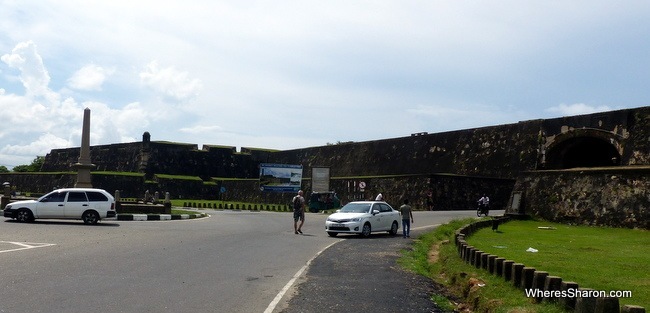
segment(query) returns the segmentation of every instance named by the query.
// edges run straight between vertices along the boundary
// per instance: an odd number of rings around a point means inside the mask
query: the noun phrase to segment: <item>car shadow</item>
[[[109,222],[100,222],[96,224],[92,225],[85,224],[81,221],[65,221],[47,220],[39,219],[33,222],[23,223],[25,224],[34,225],[67,225],[72,226],[95,227],[120,227],[121,225],[117,223]],[[12,219],[8,219],[4,221],[8,223],[24,224],[17,221]]]
[[[336,237],[332,238],[348,239],[352,240],[356,239],[367,240],[373,240],[397,238],[401,239],[402,235],[401,234],[397,235],[384,234],[380,233],[374,233],[367,237],[364,237],[358,234],[339,233]]]

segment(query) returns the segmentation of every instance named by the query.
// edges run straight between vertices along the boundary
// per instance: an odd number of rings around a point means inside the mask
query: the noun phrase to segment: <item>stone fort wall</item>
[[[93,185],[109,190],[120,189],[125,197],[137,195],[154,188],[187,198],[227,197],[231,200],[284,202],[289,195],[260,193],[255,180],[259,174],[259,163],[301,164],[303,168],[303,188],[308,192],[312,167],[330,166],[332,180],[331,185],[345,200],[373,197],[379,190],[398,205],[400,197],[408,197],[417,203],[427,190],[433,190],[436,202],[443,209],[473,208],[475,200],[483,193],[491,194],[497,208],[505,208],[513,188],[521,173],[542,170],[561,170],[569,168],[639,166],[650,165],[650,107],[631,109],[551,119],[531,120],[510,124],[430,134],[419,133],[404,137],[362,142],[353,142],[281,151],[243,147],[239,153],[235,147],[206,145],[199,149],[197,145],[150,140],[150,135],[146,132],[141,142],[91,146],[91,161],[97,165],[96,172],[129,172],[143,174],[140,178],[104,175],[100,178],[93,173]],[[71,172],[70,164],[77,163],[79,148],[53,149],[46,157],[42,172]],[[47,187],[65,185],[61,175],[38,180],[14,178],[5,173],[7,180],[23,190],[37,189],[36,182]],[[163,175],[183,175],[200,177],[202,182],[182,184],[162,178]],[[361,193],[350,190],[349,185],[360,180],[363,176],[369,186]],[[575,172],[555,179],[575,180],[581,172]],[[217,194],[220,187],[225,187],[228,193],[223,195]],[[229,178],[248,179],[237,182]],[[132,190],[122,190],[125,185]]]

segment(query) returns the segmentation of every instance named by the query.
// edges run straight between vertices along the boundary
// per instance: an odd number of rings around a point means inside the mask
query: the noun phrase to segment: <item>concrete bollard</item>
[[[474,248],[472,246],[468,246],[466,249],[464,259],[465,262],[469,264],[471,261],[472,256],[472,252]]]
[[[600,297],[596,299],[596,303],[594,313],[602,313],[619,312],[620,310],[619,299],[615,297]]]
[[[562,278],[557,276],[547,276],[544,283],[544,290],[553,292],[560,291],[561,289]],[[552,297],[545,298],[544,301],[555,302],[558,300],[558,297],[550,296]]]
[[[495,260],[495,274],[498,276],[503,276],[503,263],[505,260],[505,258],[503,258],[497,257]]]
[[[474,249],[474,253],[472,255],[472,259],[470,263],[471,264],[475,266],[473,267],[477,267],[481,266],[481,253],[483,253],[483,251]]]
[[[585,297],[579,296],[576,300],[574,313],[593,313],[595,312],[596,304],[596,298],[594,297]],[[593,291],[593,289],[589,288],[580,288],[579,290],[583,293],[585,293]]]
[[[515,287],[519,287],[521,286],[522,276],[522,271],[525,266],[524,264],[520,263],[515,263],[511,265],[512,269],[512,274],[511,272],[513,285]]]
[[[522,289],[531,289],[532,287],[533,280],[534,276],[535,268],[531,267],[525,267],[522,269],[521,282],[521,283],[519,287]]]
[[[490,274],[494,274],[495,272],[495,261],[497,257],[496,255],[489,255],[487,256],[488,270]]]
[[[488,259],[489,253],[485,252],[484,251],[481,255],[481,262],[480,267],[483,269],[487,270],[488,268]]]
[[[475,262],[475,256],[477,251],[475,247],[474,249],[473,246],[470,250],[469,257],[469,261],[468,263],[473,266]]]
[[[622,313],[646,313],[646,311],[644,307],[635,305],[626,305],[622,307],[621,312]]]
[[[559,299],[559,303],[567,309],[569,310],[573,310],[575,309],[576,299],[575,297],[563,297]],[[573,290],[578,290],[579,286],[577,283],[573,282],[566,282],[562,281],[561,284],[560,290],[563,292],[567,292],[569,295],[568,291]]]
[[[458,244],[462,242],[463,241],[465,241],[465,236],[462,234],[458,234],[456,237],[456,243]]]
[[[503,262],[503,266],[502,270],[504,279],[506,282],[510,281],[512,278],[512,267],[515,262],[511,260],[504,260]]]
[[[539,291],[544,291],[545,281],[546,279],[549,275],[549,273],[545,271],[534,271],[533,276],[532,284],[531,288],[534,289],[541,290]],[[540,302],[542,301],[544,297],[542,296],[538,296],[534,298],[535,302]]]
[[[475,259],[474,260],[474,266],[477,268],[481,268],[481,261],[483,258],[483,251],[479,250],[480,251],[476,251],[476,255],[474,255]]]

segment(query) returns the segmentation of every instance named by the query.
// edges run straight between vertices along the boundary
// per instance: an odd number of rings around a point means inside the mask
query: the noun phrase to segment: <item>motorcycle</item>
[[[489,213],[489,205],[480,203],[478,203],[477,213],[477,217],[480,217],[482,214],[487,217]]]

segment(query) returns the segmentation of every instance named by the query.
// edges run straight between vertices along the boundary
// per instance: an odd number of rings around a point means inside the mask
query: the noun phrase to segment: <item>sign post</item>
[[[312,167],[312,192],[323,193],[331,191],[329,186],[330,180],[330,167]]]

